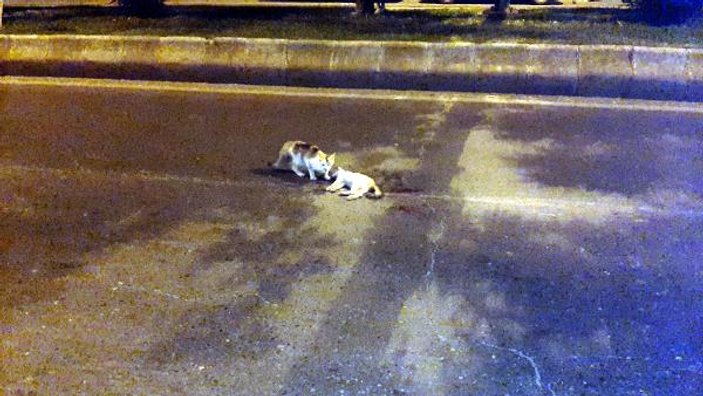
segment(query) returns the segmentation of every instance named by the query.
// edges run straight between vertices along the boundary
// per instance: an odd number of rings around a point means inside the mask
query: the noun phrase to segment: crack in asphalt
[[[122,281],[118,281],[116,286],[112,286],[110,290],[114,291],[118,291],[122,290],[131,292],[135,292],[151,294],[160,296],[165,297],[169,299],[191,302],[195,301],[198,299],[186,298],[181,296],[173,293],[168,292],[158,289],[151,289],[141,286],[132,285],[126,284]]]
[[[525,353],[515,348],[503,347],[483,341],[477,342],[477,344],[498,350],[507,351],[529,362],[529,363],[533,370],[534,376],[534,381],[536,386],[541,389],[546,389],[542,382],[542,376],[540,372],[539,368],[537,364],[533,358]],[[546,388],[552,395],[556,396],[556,394],[552,388],[551,383],[547,383]]]

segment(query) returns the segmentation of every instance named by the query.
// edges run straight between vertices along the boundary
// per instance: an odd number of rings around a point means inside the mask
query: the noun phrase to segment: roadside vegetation
[[[164,4],[164,0],[112,0],[111,3],[116,5],[121,8],[127,13],[142,16],[154,16],[159,14],[163,10]]]
[[[686,20],[693,15],[700,14],[703,4],[703,0],[624,0],[640,10],[644,19],[651,23],[679,23]],[[160,12],[163,8],[164,4],[164,0],[111,0],[116,4],[132,13],[142,15],[154,15]],[[375,6],[381,1],[377,0],[355,0],[355,9],[358,14],[370,15],[377,11],[383,11]],[[493,17],[503,18],[506,16],[511,0],[493,0]],[[549,0],[533,0],[533,2],[545,3],[549,2]]]
[[[647,23],[652,24],[673,24],[682,23],[694,18],[700,17],[703,10],[703,0],[624,0],[634,7],[640,14],[642,20]]]
[[[135,16],[135,10],[116,7],[108,8],[13,9],[6,10],[3,33],[62,34],[179,35],[213,37],[224,36],[304,39],[454,41],[586,44],[610,44],[703,47],[703,21],[699,18],[688,18],[675,24],[653,23],[645,19],[641,11],[627,8],[590,8],[574,9],[551,7],[522,9],[503,20],[488,19],[482,14],[485,7],[447,8],[437,7],[432,10],[392,10],[385,16],[365,17],[351,16],[353,4],[344,7],[269,7],[261,8],[229,7],[166,7],[153,14]]]

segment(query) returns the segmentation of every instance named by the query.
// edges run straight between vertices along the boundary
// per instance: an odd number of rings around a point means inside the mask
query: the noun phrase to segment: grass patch
[[[160,17],[142,18],[125,15],[115,8],[90,8],[32,9],[11,9],[6,12],[5,23],[2,32],[8,34],[98,34],[221,37],[244,37],[307,39],[354,40],[445,41],[540,43],[641,45],[656,46],[703,47],[703,23],[698,19],[682,25],[664,26],[651,26],[639,21],[635,11],[624,9],[563,9],[553,8],[521,10],[518,14],[502,22],[487,21],[476,9],[461,10],[454,8],[431,10],[414,10],[392,11],[388,16],[367,18],[350,16],[351,8],[306,8],[186,7],[171,7]]]

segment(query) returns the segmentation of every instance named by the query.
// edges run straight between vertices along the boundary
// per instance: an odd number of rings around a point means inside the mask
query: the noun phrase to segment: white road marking
[[[405,91],[358,89],[315,88],[229,84],[152,81],[39,77],[0,76],[0,86],[29,86],[90,88],[141,91],[172,92],[190,92],[266,96],[327,98],[343,99],[424,101],[435,101],[440,100],[468,104],[504,104],[512,106],[528,106],[578,108],[668,112],[703,114],[703,107],[700,103],[627,99],[593,98],[558,96],[447,92]]]

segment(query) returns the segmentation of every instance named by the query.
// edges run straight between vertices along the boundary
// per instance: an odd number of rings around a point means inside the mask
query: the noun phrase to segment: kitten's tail
[[[377,199],[382,197],[383,195],[383,193],[380,188],[376,185],[375,184],[372,188],[373,191],[372,196],[372,197]]]

